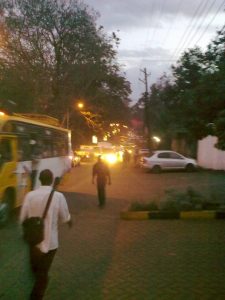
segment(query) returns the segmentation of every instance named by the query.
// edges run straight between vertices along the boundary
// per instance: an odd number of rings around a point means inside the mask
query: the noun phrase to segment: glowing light
[[[152,140],[155,140],[158,144],[161,140],[159,137],[155,136],[151,137],[154,139]]]
[[[118,154],[118,161],[120,161],[120,163],[123,159],[123,151],[119,151]]]
[[[77,105],[77,106],[79,109],[83,109],[84,108],[84,104],[81,102],[80,101]]]
[[[92,136],[92,142],[93,144],[97,144],[98,143],[98,139],[97,136],[93,135],[95,136]]]
[[[108,163],[113,164],[117,162],[117,156],[114,154],[108,154],[104,155],[104,158]]]
[[[5,113],[1,111],[0,112],[0,116],[5,116]]]

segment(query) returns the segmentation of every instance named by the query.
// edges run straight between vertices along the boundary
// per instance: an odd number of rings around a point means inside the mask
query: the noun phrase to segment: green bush
[[[161,210],[174,211],[184,211],[197,210],[201,210],[203,204],[206,200],[199,192],[195,191],[192,187],[188,187],[186,191],[184,192],[179,192],[173,189],[167,190],[165,192],[165,196],[163,200],[162,200],[160,204],[160,208]]]
[[[134,211],[150,211],[157,210],[174,212],[187,211],[195,210],[210,209],[218,209],[216,208],[225,209],[225,200],[221,193],[219,194],[214,191],[214,192],[209,195],[214,195],[214,201],[203,195],[195,190],[191,187],[188,187],[185,192],[176,191],[175,189],[171,189],[165,190],[165,196],[160,200],[162,201],[151,200],[147,203],[136,202],[132,203],[129,210]],[[158,202],[158,206],[157,203],[155,203]]]

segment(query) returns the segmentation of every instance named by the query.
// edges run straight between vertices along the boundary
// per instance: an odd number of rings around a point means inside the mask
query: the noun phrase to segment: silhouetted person
[[[133,155],[134,163],[135,168],[137,166],[138,166],[139,152],[140,151],[136,148]]]
[[[104,207],[106,199],[106,191],[105,191],[107,182],[110,186],[111,182],[111,178],[109,169],[107,165],[107,164],[102,161],[101,156],[99,156],[98,159],[97,163],[94,164],[92,174],[92,182],[94,185],[96,181],[97,183],[97,189],[98,193],[99,207]]]
[[[130,160],[130,152],[129,154],[128,150],[125,149],[123,153],[123,166],[125,167],[129,164]]]

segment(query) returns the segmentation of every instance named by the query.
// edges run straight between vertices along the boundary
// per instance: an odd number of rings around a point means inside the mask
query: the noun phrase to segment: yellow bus
[[[58,120],[44,115],[28,114],[15,114],[9,115],[0,110],[0,225],[6,223],[9,218],[12,209],[21,205],[24,197],[25,193],[31,189],[31,181],[33,184],[33,188],[37,188],[40,184],[38,179],[40,171],[47,168],[53,172],[55,178],[62,178],[64,174],[70,170],[71,166],[71,132],[59,126]],[[35,174],[35,178],[30,175]]]

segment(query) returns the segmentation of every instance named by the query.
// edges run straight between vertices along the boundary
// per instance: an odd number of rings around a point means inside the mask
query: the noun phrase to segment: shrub
[[[222,205],[218,206],[214,201],[210,201],[204,196],[198,192],[193,189],[192,187],[188,187],[185,192],[175,191],[177,190],[171,189],[165,190],[165,196],[161,200],[157,206],[156,200],[152,200],[148,203],[142,203],[136,202],[132,203],[129,210],[134,211],[147,211],[158,210],[174,212],[186,211],[195,210],[210,209],[214,209],[218,208],[225,209],[225,201],[224,197],[218,196],[218,193],[215,197],[215,190],[213,194],[214,198]]]
[[[150,211],[157,210],[159,209],[156,203],[152,201],[153,202],[146,203],[142,203],[136,202],[132,203],[129,210],[132,211]]]

